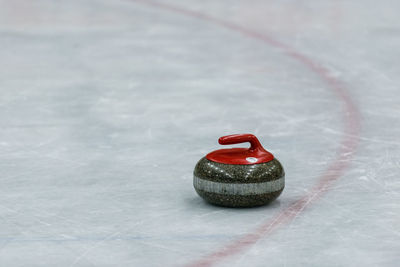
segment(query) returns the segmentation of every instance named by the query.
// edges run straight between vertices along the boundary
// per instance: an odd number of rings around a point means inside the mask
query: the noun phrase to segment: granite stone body
[[[222,206],[233,207],[250,207],[263,205],[268,203],[275,199],[280,195],[284,188],[284,178],[285,174],[282,166],[278,160],[274,159],[265,163],[244,165],[230,164],[225,164],[211,161],[204,157],[197,163],[194,172],[194,186],[197,193],[204,199],[210,203]]]

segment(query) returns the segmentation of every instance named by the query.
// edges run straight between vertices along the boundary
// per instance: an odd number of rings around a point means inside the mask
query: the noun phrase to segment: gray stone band
[[[207,180],[202,179],[194,175],[193,183],[195,188],[201,190],[212,193],[216,193],[228,195],[255,195],[269,193],[273,192],[278,191],[284,188],[284,177],[276,180],[266,182],[256,183],[235,183],[237,184],[229,183],[225,183],[215,182]]]

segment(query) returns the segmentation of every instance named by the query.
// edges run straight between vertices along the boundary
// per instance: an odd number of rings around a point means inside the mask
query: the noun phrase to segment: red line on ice
[[[281,226],[290,222],[309,205],[321,197],[330,187],[333,183],[341,177],[349,166],[351,160],[358,146],[360,131],[360,115],[357,107],[348,93],[345,84],[330,74],[329,70],[313,61],[313,60],[292,48],[268,36],[243,27],[239,25],[204,14],[179,7],[150,0],[131,0],[129,1],[140,2],[147,5],[203,20],[240,33],[244,35],[261,41],[273,47],[281,49],[285,54],[303,64],[325,81],[327,84],[344,104],[344,136],[340,144],[336,158],[332,161],[315,186],[311,188],[310,192],[290,206],[280,212],[270,220],[266,221],[253,231],[223,247],[205,256],[199,260],[187,265],[191,267],[210,266],[217,263],[228,257],[238,254],[256,243],[257,241],[271,233]]]

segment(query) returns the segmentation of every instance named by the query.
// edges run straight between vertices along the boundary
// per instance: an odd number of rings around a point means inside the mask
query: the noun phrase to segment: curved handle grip
[[[231,135],[220,137],[218,141],[220,145],[226,145],[237,144],[246,142],[250,142],[251,145],[249,149],[252,150],[265,150],[260,143],[256,136],[255,136],[251,134],[233,134],[235,135]]]

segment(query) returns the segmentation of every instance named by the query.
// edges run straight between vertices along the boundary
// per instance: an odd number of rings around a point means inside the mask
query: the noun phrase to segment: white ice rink
[[[395,0],[332,0],[222,1],[72,0],[0,0],[0,266],[192,266],[336,266],[400,266],[400,2]],[[281,161],[286,171],[286,187],[282,195],[270,205],[249,209],[233,209],[211,206],[196,195],[192,185],[192,173],[196,162],[208,152],[221,148],[216,141],[221,135],[247,132],[256,134],[263,145]]]

